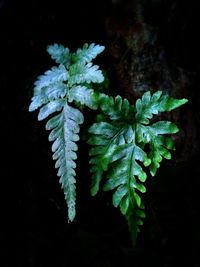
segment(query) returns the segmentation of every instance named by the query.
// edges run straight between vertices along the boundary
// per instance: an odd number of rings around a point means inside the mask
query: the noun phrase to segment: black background
[[[47,267],[83,266],[178,266],[200,266],[199,252],[200,232],[199,203],[200,197],[199,190],[200,186],[199,177],[200,170],[199,163],[199,147],[193,158],[176,165],[164,169],[160,169],[152,189],[149,194],[150,203],[147,212],[147,218],[138,239],[137,247],[132,246],[126,223],[119,211],[110,204],[111,195],[103,193],[94,198],[90,197],[89,187],[90,181],[87,159],[85,155],[87,148],[84,144],[80,145],[77,174],[77,216],[75,222],[68,224],[66,206],[51,157],[50,145],[47,139],[48,133],[44,130],[44,122],[37,122],[37,114],[28,112],[34,82],[37,76],[53,65],[46,51],[46,45],[54,43],[60,43],[74,50],[86,43],[95,42],[106,46],[108,42],[105,30],[105,18],[112,6],[110,1],[56,1],[52,2],[44,0],[16,1],[0,0],[0,57],[1,127],[1,212],[1,221],[2,261],[1,266]],[[166,1],[153,1],[148,7],[148,15],[150,20],[163,27],[166,36],[165,45],[169,57],[175,58],[183,68],[194,73],[191,89],[191,101],[189,105],[195,112],[195,119],[196,127],[199,131],[199,62],[200,58],[199,27],[199,18],[200,10],[195,1],[175,1],[178,7],[175,11],[173,23],[169,25],[166,23],[169,8],[173,1]],[[110,59],[106,51],[101,59],[105,65],[104,60]]]

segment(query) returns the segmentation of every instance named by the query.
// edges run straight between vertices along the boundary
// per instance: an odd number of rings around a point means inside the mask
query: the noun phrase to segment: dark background
[[[199,163],[199,148],[197,144],[190,144],[196,146],[196,153],[191,157],[186,154],[186,159],[182,162],[161,167],[148,194],[149,201],[145,223],[139,236],[137,246],[133,248],[126,223],[119,211],[110,204],[111,195],[103,193],[94,198],[90,197],[89,190],[90,180],[85,153],[87,149],[84,144],[80,144],[79,157],[77,173],[77,215],[75,222],[67,224],[67,210],[62,191],[58,182],[51,155],[50,145],[47,139],[48,133],[44,130],[44,122],[37,122],[37,114],[28,112],[34,82],[37,76],[52,66],[52,62],[46,51],[46,45],[59,42],[74,51],[86,42],[93,42],[107,46],[109,42],[105,29],[105,18],[112,8],[112,1],[56,1],[52,2],[44,0],[16,1],[0,0],[0,80],[1,102],[1,156],[1,223],[2,261],[1,266],[11,266],[10,261],[14,262],[14,266],[28,267],[103,266],[164,266],[200,266],[199,249],[200,236],[199,179],[200,170]],[[158,1],[149,1],[147,8],[148,18],[157,25],[161,26],[165,34],[165,47],[170,58],[175,58],[182,68],[193,73],[191,85],[190,103],[188,108],[193,110],[195,115],[194,126],[199,134],[199,109],[200,105],[199,94],[199,62],[200,58],[199,25],[199,16],[200,10],[195,1]],[[168,25],[166,21],[169,15],[169,10],[173,2],[177,3],[172,23]],[[106,50],[101,59],[103,65],[111,68],[109,60],[109,55]]]

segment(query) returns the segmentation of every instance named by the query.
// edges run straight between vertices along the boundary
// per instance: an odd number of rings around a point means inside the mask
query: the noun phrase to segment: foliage
[[[50,116],[45,128],[50,131],[49,140],[53,142],[52,148],[53,156],[63,190],[68,208],[69,221],[73,221],[75,217],[76,187],[75,189],[76,164],[80,127],[84,120],[83,111],[84,106],[97,112],[96,120],[88,130],[88,143],[91,147],[89,152],[90,158],[92,183],[91,188],[91,195],[96,195],[102,182],[104,191],[114,191],[112,200],[114,207],[119,207],[128,223],[134,241],[145,217],[144,204],[142,195],[146,192],[145,182],[149,173],[154,176],[163,158],[171,160],[171,150],[175,150],[173,140],[170,135],[178,132],[178,127],[170,121],[163,121],[151,122],[153,116],[163,112],[170,111],[186,103],[187,99],[175,99],[158,91],[151,95],[149,91],[136,101],[135,105],[131,105],[127,99],[123,99],[119,96],[113,97],[100,92],[96,88],[95,83],[101,84],[104,80],[104,76],[98,65],[93,65],[92,60],[104,50],[103,46],[92,44],[85,44],[74,53],[72,53],[62,45],[55,44],[47,47],[48,52],[58,65],[47,71],[35,81],[34,94],[28,111],[33,111],[40,108],[38,120],[43,120]]]

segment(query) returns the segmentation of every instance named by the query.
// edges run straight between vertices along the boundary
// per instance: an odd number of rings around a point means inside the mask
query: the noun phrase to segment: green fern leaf
[[[149,126],[148,128],[151,129],[152,134],[156,135],[165,134],[173,134],[178,132],[178,128],[174,123],[167,121],[159,121]]]
[[[63,64],[67,69],[71,63],[71,57],[69,49],[63,46],[64,45],[56,44],[52,44],[54,45],[50,45],[47,47],[47,51],[50,55],[53,60],[55,60],[55,62],[59,64]]]
[[[64,191],[65,197],[68,207],[68,216],[70,221],[73,221],[75,216],[75,202],[76,198],[75,177],[75,170],[76,165],[75,161],[77,157],[76,152],[78,149],[76,142],[80,139],[78,134],[80,129],[79,125],[83,123],[83,115],[79,110],[69,106],[70,105],[66,104],[65,105],[62,112],[49,120],[46,125],[46,129],[51,131],[49,137],[49,141],[54,141],[52,147],[53,155],[53,159],[56,160],[55,167],[58,168],[58,175],[60,178],[60,182]]]
[[[104,46],[96,45],[93,43],[89,45],[87,44],[88,43],[84,44],[82,49],[80,48],[77,49],[76,53],[73,53],[72,58],[74,63],[80,61],[84,63],[88,63],[92,61],[96,56],[102,52],[105,48]]]
[[[168,149],[174,149],[174,143],[172,139],[171,138],[162,136],[164,134],[173,134],[178,132],[178,127],[174,124],[170,122],[166,121],[159,121],[149,126],[137,125],[138,129],[140,133],[139,141],[145,143],[145,144],[149,143],[150,145],[150,150],[149,157],[151,158],[152,162],[150,166],[150,172],[152,176],[154,176],[158,167],[160,167],[160,162],[162,161],[163,157],[168,160],[171,159],[171,154]]]
[[[111,190],[115,188],[121,184],[126,185],[126,189],[130,194],[135,200],[139,207],[140,200],[136,194],[135,189],[143,193],[146,191],[145,187],[141,183],[145,182],[147,176],[145,172],[141,166],[137,161],[143,162],[144,165],[150,162],[148,158],[146,153],[139,148],[136,144],[132,143],[133,144],[129,144],[121,145],[117,146],[115,150],[110,158],[110,164],[114,162],[115,163],[111,165],[112,171],[107,173],[107,177],[108,179],[104,187],[104,190]],[[113,199],[114,203],[116,201]],[[112,187],[109,186],[112,185]]]
[[[90,134],[92,134],[88,141],[88,145],[89,144],[97,146],[93,148],[92,147],[89,153],[90,156],[92,156],[90,162],[93,166],[90,170],[92,174],[93,173],[92,177],[92,181],[91,194],[94,195],[98,192],[99,188],[99,185],[102,179],[103,172],[107,169],[109,161],[109,157],[112,149],[115,144],[119,142],[120,136],[120,129],[108,123],[102,122],[94,124],[88,130]]]
[[[122,99],[119,95],[114,98],[110,96],[108,96],[104,94],[100,94],[97,96],[100,109],[104,112],[103,113],[107,115],[110,120],[115,121],[132,121],[134,118],[134,107],[130,105],[129,101],[126,99]]]
[[[145,214],[144,207],[143,203],[142,203],[140,208],[139,208],[135,205],[130,205],[125,215],[126,218],[128,223],[129,230],[130,232],[133,245],[137,244],[136,243],[138,232],[140,232],[140,228],[143,224],[143,221],[146,216]]]
[[[158,113],[166,111],[170,111],[184,104],[189,101],[186,99],[176,99],[172,98],[167,95],[162,95],[162,91],[158,91],[151,96],[150,90],[142,96],[142,99],[138,99],[136,102],[136,115],[135,117],[138,123],[148,124],[150,119],[154,116],[152,115],[157,115]]]
[[[138,100],[135,107],[130,105],[128,101],[123,99],[119,96],[113,98],[100,93],[98,97],[99,106],[105,115],[100,118],[100,122],[93,124],[89,130],[91,136],[87,142],[93,146],[90,151],[92,169],[91,167],[92,177],[92,196],[98,192],[100,183],[104,174],[107,179],[102,188],[106,191],[113,190],[113,205],[120,208],[121,211],[125,216],[128,221],[129,226],[134,228],[130,230],[132,234],[132,238],[135,240],[140,227],[143,223],[142,219],[145,217],[144,210],[144,205],[142,201],[141,194],[147,192],[144,183],[147,177],[146,170],[143,168],[149,166],[150,172],[153,176],[163,158],[170,159],[171,155],[169,150],[174,148],[173,140],[169,137],[163,135],[170,135],[178,132],[177,126],[171,122],[165,121],[160,121],[151,125],[147,125],[154,114],[172,109],[184,104],[186,100],[179,100],[171,98],[167,96],[161,96],[161,92],[157,92],[151,97],[150,92],[146,92],[140,101]],[[150,151],[147,156],[145,150]]]
[[[134,213],[137,209],[141,209],[143,204],[139,193],[145,193],[147,188],[141,183],[145,182],[147,176],[141,165],[138,162],[140,161],[144,166],[148,166],[151,162],[144,151],[134,143],[134,132],[131,126],[114,126],[106,122],[94,123],[89,130],[91,136],[87,143],[94,145],[93,146],[90,151],[91,158],[90,163],[93,165],[91,169],[92,174],[92,183],[91,194],[94,195],[98,192],[100,183],[103,177],[103,173],[105,173],[107,180],[103,187],[104,191],[115,190],[113,196],[113,204],[116,208],[119,206],[122,213],[129,220],[137,217]],[[135,219],[133,232],[139,229],[141,222],[141,218],[137,218],[137,220]],[[129,224],[133,224],[133,222],[129,222]],[[131,217],[129,213],[131,212]]]

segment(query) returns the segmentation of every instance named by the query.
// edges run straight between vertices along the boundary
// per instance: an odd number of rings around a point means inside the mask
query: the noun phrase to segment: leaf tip
[[[151,163],[151,159],[147,158],[144,162],[144,166],[146,167],[150,165]]]

